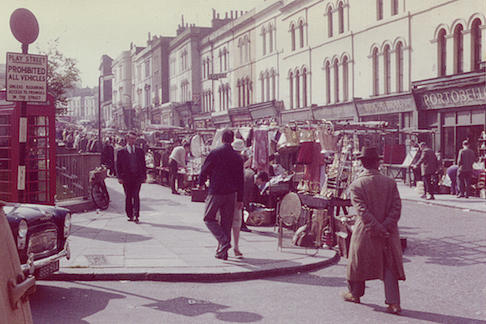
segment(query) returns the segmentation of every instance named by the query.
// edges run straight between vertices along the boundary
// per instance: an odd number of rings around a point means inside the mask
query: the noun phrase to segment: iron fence
[[[89,172],[99,166],[101,155],[98,153],[71,153],[67,154],[56,154],[56,201],[78,198],[89,199]]]

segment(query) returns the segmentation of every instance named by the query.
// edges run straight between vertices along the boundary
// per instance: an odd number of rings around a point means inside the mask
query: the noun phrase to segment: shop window
[[[338,31],[340,34],[344,33],[344,13],[343,2],[340,2],[338,6],[338,21],[339,27]]]
[[[291,24],[290,30],[291,38],[291,47],[292,51],[295,51],[296,46],[295,45],[295,28],[294,24]]]
[[[398,42],[396,46],[395,52],[396,54],[396,82],[397,92],[402,92],[403,90],[403,72],[404,74],[403,66],[404,62],[403,53],[403,46],[401,42]]]
[[[332,37],[333,35],[333,23],[332,12],[332,8],[330,7],[329,6],[327,11],[328,29],[328,37]]]
[[[299,28],[300,44],[300,48],[303,48],[304,46],[304,25],[303,21],[300,21],[299,24]]]
[[[300,83],[299,85],[300,79],[300,72],[297,70],[295,73],[295,106],[296,108],[300,108]]]
[[[445,29],[441,29],[438,34],[437,45],[438,43],[438,76],[445,76],[446,74],[446,50],[447,52],[446,45],[446,31]]]
[[[480,69],[481,55],[482,46],[481,39],[482,38],[481,31],[481,20],[478,18],[473,21],[471,29],[471,46],[472,46],[471,50],[472,60],[471,64],[472,70],[476,71]]]
[[[398,9],[399,3],[398,5],[398,0],[391,0],[391,15],[394,16],[392,15],[397,15],[398,13],[398,11],[399,7]]]
[[[334,76],[334,100],[335,102],[339,102],[339,64],[337,59],[336,58],[333,64]]]
[[[454,32],[454,73],[462,73],[463,71],[463,27],[460,23],[455,27]]]
[[[349,100],[349,77],[348,64],[348,60],[347,56],[344,56],[342,64],[342,68],[343,86],[343,101],[345,101],[345,102]]]
[[[304,68],[302,74],[302,86],[303,92],[302,90],[303,107],[307,107],[307,72],[306,68]]]
[[[294,109],[293,98],[293,74],[294,73],[290,72],[289,77],[289,102],[291,110],[293,107]]]
[[[412,112],[404,112],[402,115],[402,128],[412,128]]]
[[[443,127],[442,130],[442,146],[444,157],[442,158],[447,159],[454,160],[456,159],[455,148],[455,127]]]
[[[379,94],[379,63],[378,58],[379,60],[378,53],[378,49],[374,47],[372,54],[372,59],[373,79],[373,95],[375,95],[375,96]]]
[[[389,45],[386,45],[383,52],[384,62],[384,93],[389,95],[390,91],[391,80],[390,69],[390,49]]]
[[[382,20],[383,18],[383,0],[376,0],[376,6],[377,16],[377,20]]]
[[[328,60],[325,64],[325,69],[326,87],[326,104],[330,104],[331,100],[331,87],[330,80],[331,82],[330,71],[330,64]]]

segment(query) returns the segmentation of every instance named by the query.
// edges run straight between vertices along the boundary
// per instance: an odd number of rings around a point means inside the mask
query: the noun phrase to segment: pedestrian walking
[[[137,136],[135,132],[131,131],[127,134],[127,145],[117,152],[116,165],[116,170],[119,181],[123,186],[126,198],[125,203],[125,209],[129,221],[139,222],[140,204],[139,192],[142,184],[146,179],[146,167],[145,158],[143,150],[135,146]]]
[[[456,196],[459,198],[468,198],[471,185],[472,176],[473,170],[473,165],[476,160],[476,157],[474,151],[470,149],[470,144],[468,140],[462,142],[463,148],[459,151],[458,155],[457,164],[458,166],[457,175],[459,183],[459,194]]]
[[[421,142],[419,145],[421,152],[422,152],[419,160],[415,163],[414,168],[421,167],[421,172],[425,191],[421,198],[429,200],[433,200],[435,199],[433,191],[432,181],[432,177],[436,174],[438,167],[438,161],[436,156],[432,149],[428,147],[425,142]]]
[[[190,151],[190,142],[184,141],[181,146],[177,146],[173,149],[169,158],[169,181],[172,192],[172,194],[178,194],[177,190],[180,186],[180,182],[178,176],[178,169],[181,168],[187,169],[186,158]],[[177,180],[177,189],[176,186],[176,179]]]
[[[398,229],[398,223],[401,213],[401,201],[395,180],[382,174],[378,171],[380,160],[376,148],[372,147],[364,147],[359,156],[365,171],[350,185],[351,201],[357,212],[357,220],[351,238],[347,268],[348,291],[343,294],[344,301],[360,303],[360,298],[365,294],[365,281],[379,279],[384,280],[385,294],[385,302],[388,306],[387,311],[396,314],[401,312],[398,280],[405,280],[401,247]]]
[[[215,257],[226,260],[228,257],[228,251],[231,247],[231,230],[234,216],[235,204],[235,194],[236,196],[236,207],[242,210],[243,186],[243,161],[239,154],[235,152],[231,145],[234,139],[234,133],[230,130],[225,130],[222,135],[222,140],[223,144],[210,152],[202,166],[198,185],[203,186],[209,177],[209,181],[208,196],[206,200],[204,219],[205,224],[219,243]],[[222,219],[218,222],[216,216],[219,210]]]

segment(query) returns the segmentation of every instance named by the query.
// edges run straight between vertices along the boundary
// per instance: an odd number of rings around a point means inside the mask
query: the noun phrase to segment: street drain
[[[104,265],[108,264],[108,262],[105,257],[104,255],[85,255],[90,265],[96,266],[97,265]]]

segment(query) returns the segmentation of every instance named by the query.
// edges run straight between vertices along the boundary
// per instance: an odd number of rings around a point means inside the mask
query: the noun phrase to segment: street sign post
[[[7,101],[18,101],[45,102],[47,99],[47,55],[24,54],[7,52],[6,73],[6,79]]]

